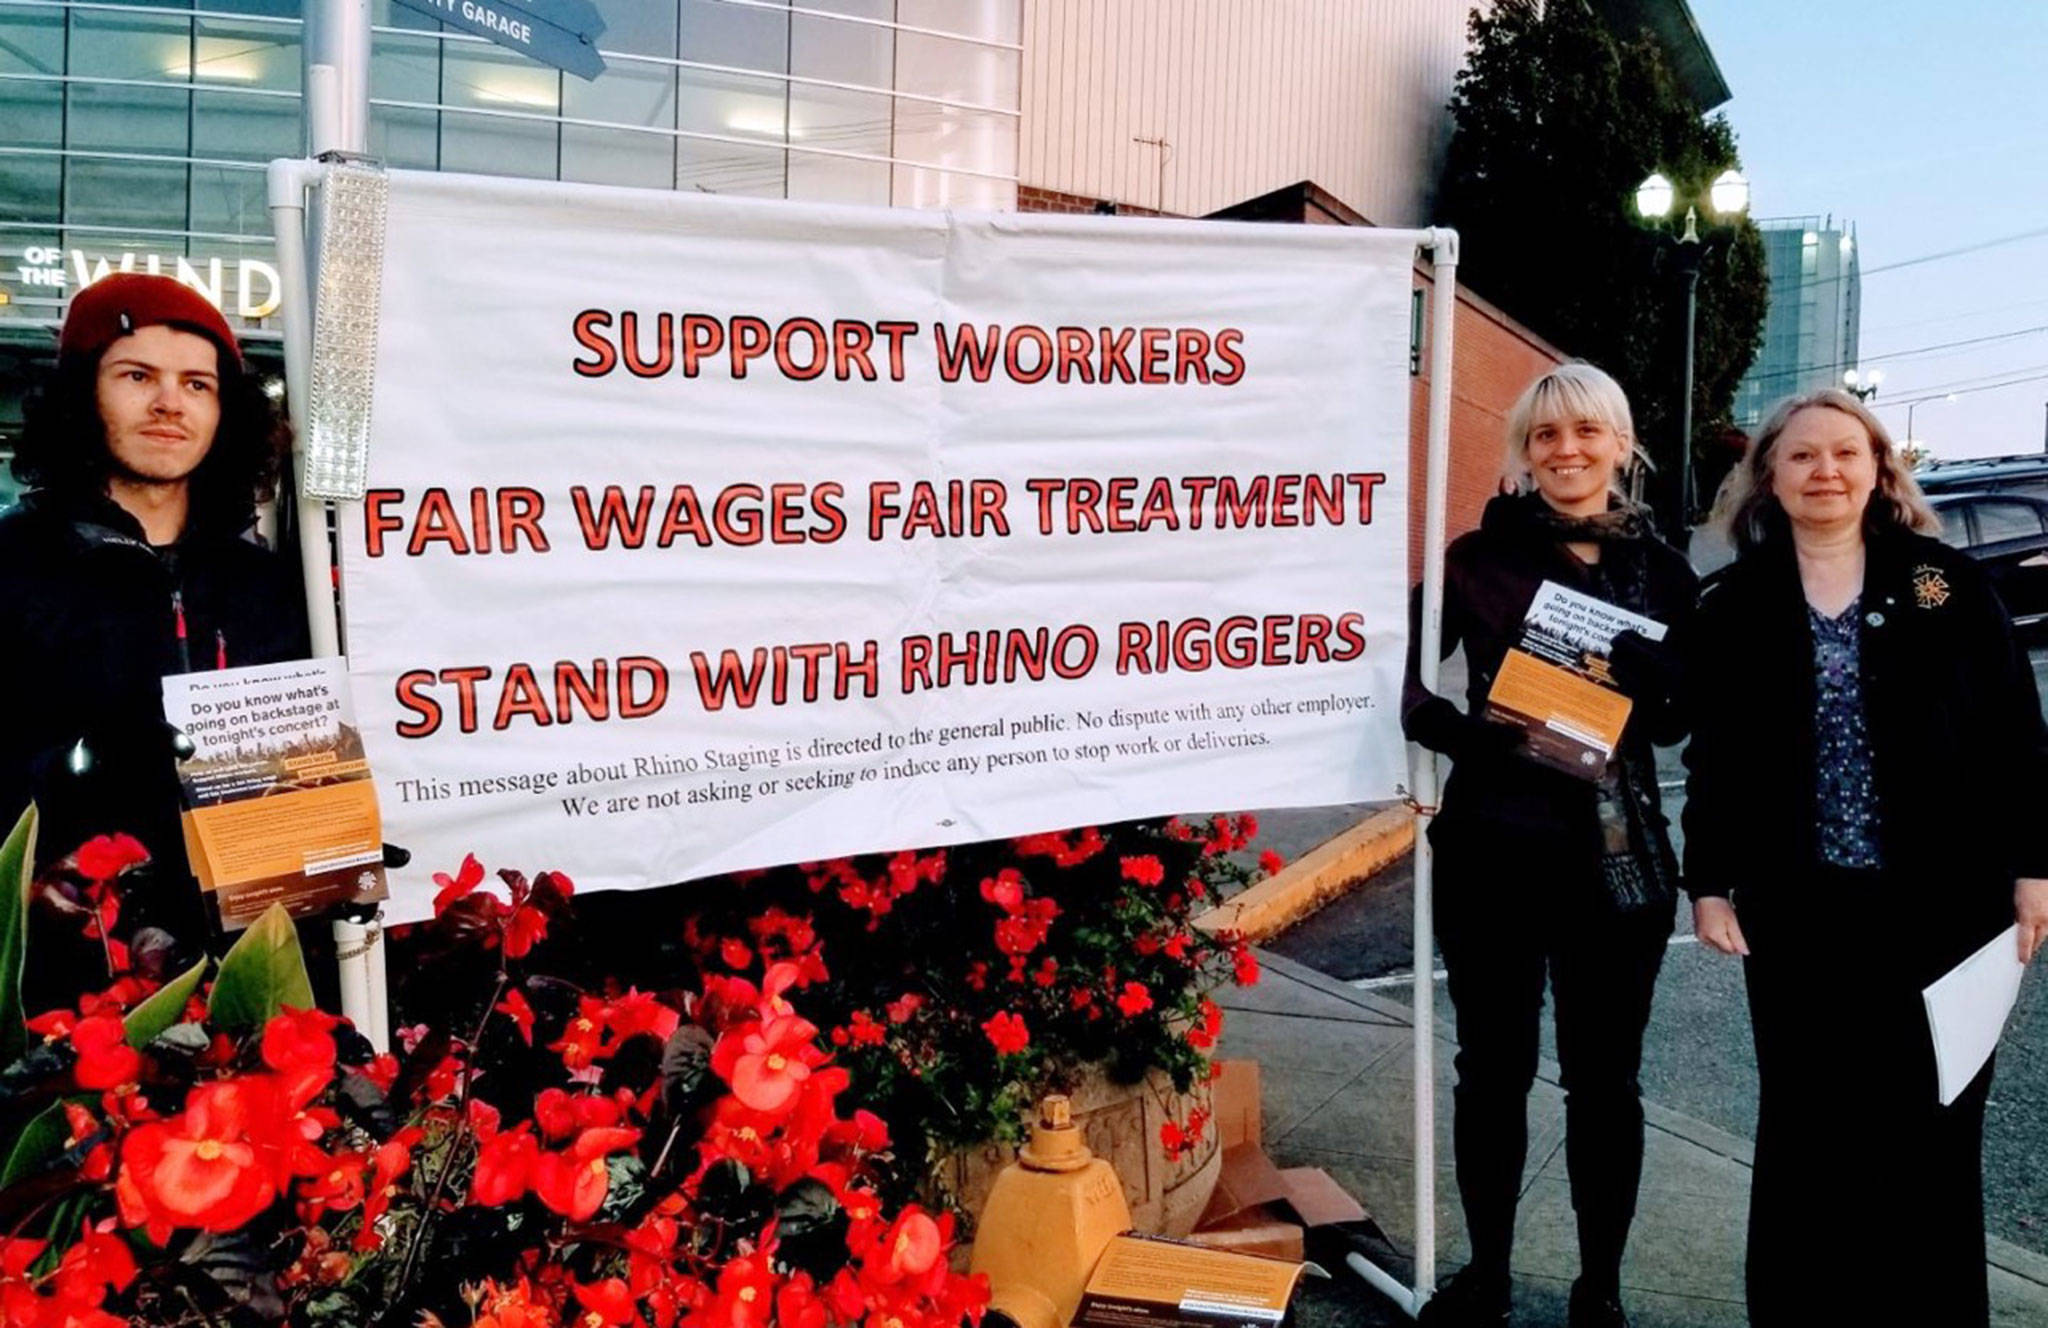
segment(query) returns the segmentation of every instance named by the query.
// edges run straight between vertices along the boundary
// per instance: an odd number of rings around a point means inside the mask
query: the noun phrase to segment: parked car
[[[2048,498],[2048,452],[1931,462],[1915,470],[1914,475],[1920,486],[1929,495],[1952,492],[2012,492]]]
[[[2048,499],[2009,489],[1995,492],[1930,492],[1928,498],[1943,520],[1942,540],[1966,551],[1984,567],[2018,628],[2030,636],[2040,635],[2043,624],[2048,624]]]

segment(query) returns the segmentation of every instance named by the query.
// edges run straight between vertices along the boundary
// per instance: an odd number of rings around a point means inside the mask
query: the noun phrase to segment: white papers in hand
[[[2017,926],[2006,930],[1923,991],[1938,1070],[1940,1099],[1944,1106],[1951,1104],[1981,1069],[1994,1050],[2019,991],[2025,968],[2018,960]]]

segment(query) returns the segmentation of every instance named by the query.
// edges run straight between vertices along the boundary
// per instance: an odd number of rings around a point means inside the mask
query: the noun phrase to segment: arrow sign
[[[565,0],[525,0],[523,9],[499,0],[395,0],[401,5],[526,55],[539,62],[592,81],[607,68],[595,47],[571,30],[534,16],[530,11],[543,3],[564,4]],[[572,7],[577,0],[566,0]]]
[[[523,11],[542,21],[568,31],[583,41],[594,45],[596,37],[608,27],[592,0],[497,0],[501,6]]]

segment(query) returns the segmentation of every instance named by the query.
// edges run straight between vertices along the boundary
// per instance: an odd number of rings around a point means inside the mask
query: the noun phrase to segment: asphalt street
[[[1681,908],[1678,933],[1672,938],[1646,1038],[1642,1082],[1646,1098],[1747,1138],[1754,1136],[1756,1089],[1754,1061],[1739,964],[1695,942],[1687,909]],[[1986,1121],[1985,1176],[1987,1227],[1994,1235],[2048,1256],[2048,971],[2045,960],[2030,971],[2001,1047]],[[1405,859],[1361,888],[1327,907],[1268,944],[1271,948],[1327,974],[1407,1001],[1411,987],[1412,861]],[[1291,857],[1311,846],[1315,825],[1290,813],[1267,816],[1269,845]],[[1675,752],[1665,752],[1661,775],[1671,785],[1683,779]],[[1434,983],[1439,1019],[1454,1020],[1439,971]],[[2048,649],[2034,654],[2036,677],[2048,694]],[[1543,1053],[1555,1056],[1554,1033],[1546,1011]],[[1675,820],[1683,789],[1667,790]],[[1888,1226],[1910,1220],[1910,1214],[1893,1214],[1880,1219]],[[1911,1245],[1910,1226],[1893,1227]]]

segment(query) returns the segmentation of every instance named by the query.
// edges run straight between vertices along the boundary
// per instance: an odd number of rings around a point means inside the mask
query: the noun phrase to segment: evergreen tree
[[[1685,329],[1683,276],[1671,237],[1681,228],[1685,198],[1699,200],[1699,233],[1708,246],[1698,283],[1694,408],[1695,505],[1704,509],[1733,460],[1731,409],[1736,385],[1756,354],[1769,295],[1761,237],[1752,221],[1715,219],[1705,206],[1707,184],[1738,161],[1734,134],[1724,117],[1706,118],[1682,88],[1650,34],[1614,34],[1584,0],[1498,0],[1489,12],[1475,11],[1469,21],[1470,53],[1450,107],[1455,120],[1437,212],[1463,236],[1461,279],[1570,355],[1589,360],[1613,373],[1628,392],[1642,445],[1657,469],[1649,490],[1660,513],[1676,515]],[[1680,190],[1679,221],[1650,225],[1636,215],[1633,192],[1655,170],[1673,180]]]

